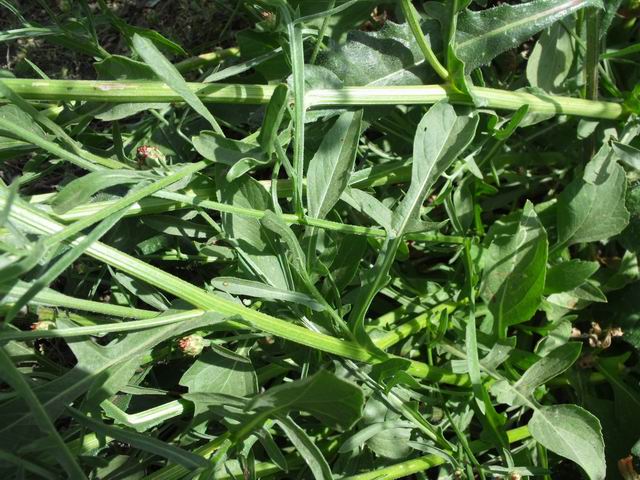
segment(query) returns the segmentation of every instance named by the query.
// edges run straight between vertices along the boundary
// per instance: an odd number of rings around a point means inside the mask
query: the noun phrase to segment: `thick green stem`
[[[216,296],[167,272],[143,262],[118,250],[96,241],[84,252],[90,256],[112,266],[132,276],[157,287],[203,310],[216,312],[229,317],[241,317],[242,321],[228,320],[228,325],[244,330],[248,325],[259,330],[287,340],[329,353],[354,360],[370,363],[377,363],[385,359],[372,353],[354,342],[311,331],[305,328],[246,307]],[[26,229],[46,235],[52,235],[62,230],[63,226],[47,217],[44,213],[31,209],[21,201],[15,201],[10,211],[10,220]],[[407,372],[418,377],[455,385],[467,385],[468,376],[450,373],[443,369],[429,366],[420,362],[412,361]],[[7,205],[6,190],[0,189],[0,211]],[[75,245],[85,237],[77,236],[71,243]]]
[[[14,92],[29,100],[68,100],[98,101],[116,103],[181,102],[182,98],[162,82],[140,81],[35,80],[31,79],[2,79]],[[305,92],[306,107],[346,106],[431,104],[447,98],[451,103],[469,105],[469,98],[447,85],[421,85],[417,86],[350,87],[338,89],[318,89]],[[627,113],[621,104],[609,102],[587,100],[568,97],[526,93],[479,87],[472,87],[472,92],[475,97],[486,103],[487,108],[514,110],[528,104],[530,113],[563,114],[606,119],[618,119]],[[267,104],[275,87],[266,85],[188,83],[189,88],[205,103],[250,104]]]

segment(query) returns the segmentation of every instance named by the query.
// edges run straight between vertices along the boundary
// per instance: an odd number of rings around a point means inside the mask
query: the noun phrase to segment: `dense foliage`
[[[34,40],[69,53],[95,68],[95,78],[49,79],[47,67],[24,57],[13,70],[0,71],[0,469],[1,478],[150,479],[302,478],[366,480],[404,478],[640,478],[640,265],[640,174],[639,3],[635,0],[582,0],[378,2],[367,0],[274,0],[229,2],[219,37],[234,41],[197,56],[166,36],[119,15],[112,1],[33,2],[46,13],[39,20],[28,17],[22,1],[0,0],[2,16],[11,20],[0,36],[5,46]]]

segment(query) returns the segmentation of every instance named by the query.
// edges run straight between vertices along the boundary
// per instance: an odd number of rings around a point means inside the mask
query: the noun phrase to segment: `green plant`
[[[442,478],[630,478],[640,436],[638,232],[640,164],[638,109],[638,28],[627,0],[534,0],[520,4],[451,0],[430,2],[349,0],[237,2],[219,36],[234,31],[238,46],[190,57],[178,43],[116,14],[106,2],[69,1],[58,11],[41,2],[52,24],[40,26],[9,1],[0,4],[18,25],[0,33],[3,43],[38,37],[94,64],[96,79],[49,79],[44,69],[25,59],[35,79],[3,70],[0,79],[0,424],[0,471],[7,478],[275,478],[358,479],[428,478],[431,468]],[[112,52],[104,42],[116,33],[122,45]]]

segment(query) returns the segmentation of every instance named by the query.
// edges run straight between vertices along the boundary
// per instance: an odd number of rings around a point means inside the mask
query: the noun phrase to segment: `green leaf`
[[[278,141],[278,130],[282,122],[289,98],[289,87],[285,84],[279,84],[275,89],[267,106],[264,118],[258,139],[258,142],[269,159],[273,153],[275,148],[275,142]]]
[[[222,130],[207,108],[197,96],[192,92],[184,79],[177,69],[166,58],[158,49],[150,39],[135,32],[132,39],[133,46],[136,52],[164,83],[177,93],[198,113],[209,122],[212,127],[218,134],[223,135]]]
[[[132,80],[134,79],[157,80],[158,78],[151,67],[145,63],[133,60],[127,57],[116,55],[111,55],[106,58],[93,64],[100,80]]]
[[[317,151],[309,163],[307,178],[307,194],[309,215],[314,218],[323,219],[336,204],[347,185],[355,159],[360,135],[362,119],[362,110],[343,113],[325,135]]]
[[[53,199],[51,203],[54,212],[58,214],[62,214],[79,205],[86,203],[98,192],[117,185],[136,183],[146,180],[152,179],[149,174],[134,172],[127,170],[113,170],[111,171],[102,171],[89,173],[68,183]]]
[[[635,182],[629,186],[626,195],[625,206],[629,212],[629,223],[620,236],[622,245],[630,251],[636,253],[640,253],[640,183]]]
[[[182,333],[221,321],[223,317],[210,313],[200,318],[181,323],[128,334],[123,340],[113,345],[102,347],[82,337],[67,342],[79,362],[76,367],[63,375],[35,389],[42,405],[53,420],[59,417],[65,407],[81,395],[91,390],[95,401],[99,402],[115,392],[105,388],[105,384],[117,390],[128,383],[137,365],[133,364],[152,348],[161,342]],[[30,412],[26,409],[22,400],[18,398],[4,403],[0,413],[0,447],[9,450],[13,450],[33,437],[36,433]],[[128,370],[119,369],[123,365],[128,365]]]
[[[72,417],[82,425],[90,430],[117,440],[127,443],[134,447],[172,461],[190,470],[194,470],[202,468],[208,468],[210,465],[206,459],[196,454],[172,445],[163,441],[147,435],[108,425],[88,417],[78,410],[69,406],[68,410]]]
[[[507,232],[493,239],[484,259],[484,272],[480,294],[487,304],[497,323],[500,332],[508,326],[524,322],[531,318],[539,306],[544,288],[548,245],[546,232],[535,212],[531,203],[527,201],[515,230]]]
[[[287,277],[278,257],[277,243],[272,233],[264,229],[259,219],[238,215],[222,214],[222,226],[227,236],[242,258],[259,277],[262,281],[278,288],[285,289],[289,288]],[[223,171],[217,171],[216,184],[219,188],[218,193],[221,202],[238,207],[267,211],[271,206],[271,199],[261,184],[249,176],[245,176],[229,183],[224,180]]]
[[[318,63],[332,71],[344,82],[345,86],[358,85],[412,85],[428,83],[436,78],[425,62],[424,57],[414,38],[413,34],[408,24],[397,24],[391,21],[386,21],[383,27],[378,31],[371,32],[353,31],[348,34],[346,43],[335,48],[320,56]],[[440,50],[440,38],[430,34],[427,39],[435,51]],[[432,20],[424,23],[422,29],[424,33],[433,32],[437,23]]]
[[[86,479],[85,475],[67,446],[58,432],[49,413],[20,371],[15,367],[4,346],[0,348],[0,377],[11,386],[19,397],[25,401],[28,411],[24,412],[30,419],[30,423],[46,435],[56,448],[55,455],[71,479],[78,480]],[[15,437],[5,438],[4,445],[12,444],[12,450],[19,446]],[[4,405],[2,414],[6,412]]]
[[[360,263],[363,259],[367,245],[367,238],[363,236],[351,235],[345,235],[339,244],[337,253],[331,265],[331,272],[338,291],[344,290],[354,278],[360,268]]]
[[[565,25],[558,21],[540,35],[527,62],[526,73],[527,79],[532,87],[538,87],[549,93],[560,93],[567,90],[566,81],[573,63],[575,47],[571,36]]]
[[[293,265],[298,273],[304,278],[308,278],[308,274],[306,268],[306,257],[295,234],[287,224],[278,215],[268,209],[264,214],[260,221],[261,225],[271,232],[275,234],[286,243]]]
[[[457,115],[453,107],[446,103],[440,102],[429,109],[418,125],[413,146],[413,165],[410,186],[403,200],[394,212],[392,222],[393,231],[395,236],[402,236],[411,224],[417,220],[420,209],[427,194],[437,180],[457,158],[473,139],[478,122],[478,115],[464,116]]]
[[[229,277],[217,277],[210,282],[213,287],[230,294],[260,298],[266,300],[278,300],[287,302],[291,302],[307,306],[311,309],[321,311],[324,307],[307,294],[293,291],[283,290],[264,283],[239,278]]]
[[[612,142],[612,146],[613,150],[620,160],[630,167],[640,172],[640,150],[632,146],[617,142]]]
[[[507,380],[499,381],[492,386],[491,390],[496,396],[499,402],[515,406],[523,405],[535,401],[533,396],[535,389],[564,372],[574,363],[580,355],[582,344],[577,342],[570,342],[556,348],[540,359],[529,368],[516,383],[511,386]]]
[[[545,295],[573,290],[581,285],[598,270],[599,266],[598,262],[592,262],[573,259],[572,260],[559,263],[548,269],[546,279],[544,291]]]
[[[604,445],[600,423],[596,417],[577,405],[554,405],[541,407],[535,411],[528,425],[530,433],[536,441],[551,451],[575,462],[582,467],[591,480],[603,480],[606,475],[606,467],[604,451]]]
[[[244,160],[253,160],[258,164],[265,163],[269,160],[257,145],[236,140],[228,139],[214,132],[204,131],[192,138],[193,145],[198,153],[211,161],[233,167],[238,163]]]
[[[554,251],[562,246],[607,239],[621,232],[627,225],[629,221],[629,213],[625,207],[626,178],[623,168],[612,161],[595,172],[599,155],[596,155],[586,167],[585,174],[589,179],[595,176],[599,179],[595,182],[582,178],[577,178],[568,185],[559,196],[557,215],[558,244],[554,247]]]
[[[327,425],[336,428],[350,429],[359,420],[363,413],[364,399],[362,390],[354,384],[340,378],[325,370],[320,370],[315,374],[304,379],[273,387],[264,393],[254,398],[248,408],[257,411],[264,417],[277,415],[293,410],[303,411],[311,414]]]
[[[253,366],[248,358],[221,347],[212,347],[204,351],[181,377],[179,384],[188,388],[189,393],[217,393],[241,397],[253,396],[258,392],[257,378]]]
[[[26,113],[21,110],[18,106],[11,104],[0,107],[0,119],[6,120],[17,126],[21,127],[30,132],[41,137],[46,138],[46,135],[40,126]],[[0,131],[4,135],[11,132],[6,132]]]
[[[285,433],[309,467],[313,475],[316,480],[332,480],[333,476],[329,466],[321,451],[311,437],[309,437],[305,431],[294,422],[291,418],[283,416],[279,416],[275,422]]]
[[[480,66],[488,64],[491,60],[501,53],[519,45],[536,33],[548,27],[557,21],[583,8],[590,7],[602,8],[602,0],[536,0],[518,5],[504,4],[493,8],[477,11],[466,10],[459,15],[458,20],[456,40],[456,50],[459,57],[465,64],[466,71],[470,72]]]

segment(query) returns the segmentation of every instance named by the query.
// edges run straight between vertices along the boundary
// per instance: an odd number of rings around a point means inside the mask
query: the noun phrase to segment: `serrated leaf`
[[[530,2],[517,5],[504,4],[493,8],[477,11],[466,10],[459,15],[456,36],[456,51],[459,57],[465,64],[465,70],[469,72],[480,66],[488,64],[491,60],[501,53],[517,46],[527,40],[533,35],[563,18],[583,8],[589,7],[602,8],[602,0],[535,0]]]
[[[516,230],[513,235],[505,235],[494,238],[487,252],[481,290],[481,294],[501,328],[527,321],[531,318],[539,306],[544,288],[548,245],[546,232],[533,209],[533,205],[528,201],[523,210]]]

